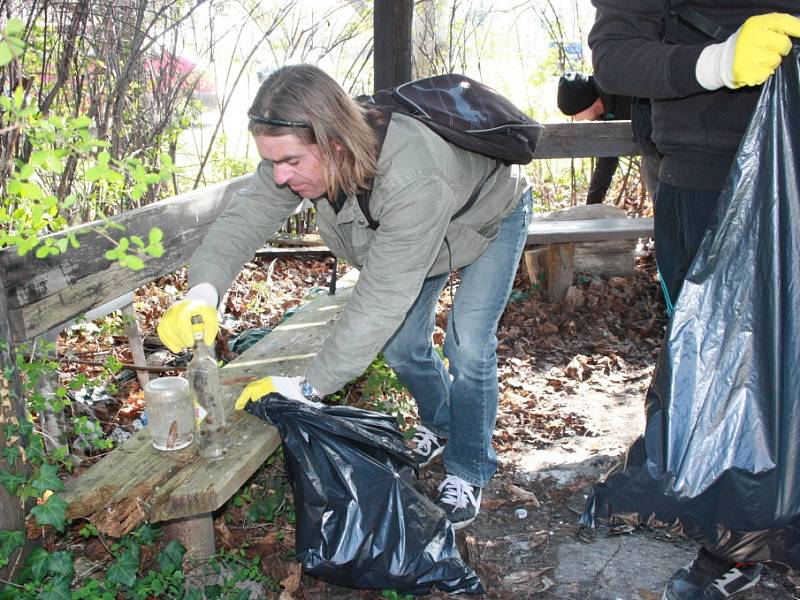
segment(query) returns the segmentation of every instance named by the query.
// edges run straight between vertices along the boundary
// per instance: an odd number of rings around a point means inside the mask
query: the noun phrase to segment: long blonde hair
[[[371,187],[371,180],[377,175],[378,141],[368,121],[368,110],[349,97],[338,83],[318,67],[306,64],[284,66],[273,72],[261,85],[248,113],[251,117],[249,129],[254,136],[280,136],[294,133],[305,144],[317,144],[321,153],[326,192],[329,200],[335,200],[339,192],[356,194]],[[269,124],[262,121],[271,119],[285,121],[286,125]]]

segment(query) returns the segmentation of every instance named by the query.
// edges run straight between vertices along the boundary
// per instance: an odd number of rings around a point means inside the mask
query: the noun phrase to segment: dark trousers
[[[586,204],[601,204],[604,200],[611,183],[619,162],[617,157],[601,157],[596,160],[595,167],[591,176],[587,193],[587,197]]]
[[[719,198],[719,191],[707,191],[676,187],[659,181],[654,202],[654,228],[656,260],[666,301],[668,315],[671,315],[686,274],[697,251],[712,217]]]

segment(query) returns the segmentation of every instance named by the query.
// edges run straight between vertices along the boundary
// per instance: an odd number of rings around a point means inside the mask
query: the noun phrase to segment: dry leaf
[[[284,588],[280,596],[282,598],[291,598],[298,588],[299,587],[302,575],[302,569],[300,563],[294,562],[289,565],[289,572],[287,576],[280,581],[280,585]]]
[[[512,502],[520,502],[529,504],[536,508],[540,508],[540,503],[537,498],[533,493],[513,484],[509,483],[506,486],[506,490],[509,494],[509,500]]]

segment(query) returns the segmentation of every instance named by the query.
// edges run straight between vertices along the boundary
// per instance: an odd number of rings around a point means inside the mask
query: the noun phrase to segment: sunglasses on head
[[[310,124],[299,121],[288,121],[280,119],[265,117],[248,113],[249,119],[255,123],[279,127],[309,128],[310,128]]]

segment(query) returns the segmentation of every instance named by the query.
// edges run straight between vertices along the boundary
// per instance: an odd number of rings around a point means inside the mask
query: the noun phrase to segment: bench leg
[[[172,520],[164,522],[163,527],[167,539],[179,541],[186,549],[185,559],[193,558],[199,560],[206,560],[215,554],[215,542],[212,517],[211,513],[204,513],[195,516]]]
[[[121,309],[124,319],[134,364],[146,365],[146,359],[143,346],[143,341],[137,324],[135,312],[132,304],[128,304]],[[146,371],[137,371],[137,377],[142,390],[149,381],[149,373]]]
[[[523,256],[526,271],[529,281],[531,287],[534,288],[543,284],[546,276],[542,265],[543,259],[547,252],[547,246],[539,247],[524,251]]]
[[[559,303],[565,299],[568,289],[573,284],[575,247],[574,243],[551,244],[544,258],[545,263],[546,291],[548,302]]]

